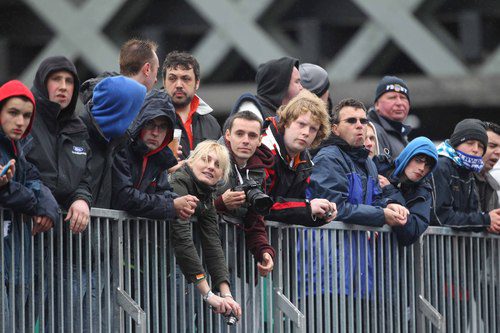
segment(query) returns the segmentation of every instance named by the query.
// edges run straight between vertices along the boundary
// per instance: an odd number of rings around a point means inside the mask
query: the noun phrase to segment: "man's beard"
[[[193,97],[186,96],[186,99],[184,101],[180,102],[178,102],[173,99],[172,98],[172,103],[175,109],[176,108],[182,108],[188,106],[191,102],[193,98]]]

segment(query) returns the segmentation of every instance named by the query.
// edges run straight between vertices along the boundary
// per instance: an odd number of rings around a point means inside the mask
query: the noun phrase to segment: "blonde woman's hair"
[[[222,179],[224,183],[228,181],[229,176],[230,172],[230,158],[228,150],[225,146],[220,144],[213,140],[205,140],[197,145],[195,149],[191,151],[186,161],[190,165],[196,161],[202,159],[207,160],[209,153],[215,153],[219,161],[219,168],[223,171],[223,175]]]
[[[326,103],[314,94],[304,89],[296,96],[285,105],[282,106],[276,111],[279,116],[279,121],[277,125],[278,129],[281,134],[284,134],[285,128],[302,115],[310,111],[312,121],[320,123],[320,126],[317,134],[311,145],[311,149],[317,147],[331,132],[330,118],[328,114]]]

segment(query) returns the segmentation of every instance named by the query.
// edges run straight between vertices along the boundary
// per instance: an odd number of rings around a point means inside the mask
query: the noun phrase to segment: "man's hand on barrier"
[[[177,217],[184,220],[188,220],[194,212],[196,207],[199,200],[198,198],[192,195],[184,195],[186,196],[179,197],[173,200],[174,204],[174,208],[176,212]]]
[[[495,209],[491,211],[490,210],[489,214],[491,222],[490,221],[490,226],[488,229],[489,232],[493,233],[500,234],[500,209]]]
[[[246,195],[244,191],[232,191],[231,189],[227,189],[222,195],[222,199],[224,203],[224,204],[228,210],[233,210],[238,208],[244,203],[246,199]]]
[[[407,218],[409,214],[409,210],[405,207],[399,204],[392,203],[388,205],[387,204],[387,208],[399,214],[402,218],[402,220],[407,220]]]
[[[268,252],[264,252],[262,256],[262,261],[257,263],[257,267],[260,275],[264,277],[265,277],[272,271],[274,266],[274,262],[272,257]]]
[[[398,213],[388,208],[383,208],[386,225],[387,224],[391,226],[391,227],[398,226],[402,226],[406,224],[407,220],[408,219],[404,218]]]
[[[34,224],[32,230],[32,235],[36,235],[39,233],[44,232],[49,230],[53,227],[54,223],[53,222],[49,217],[45,216],[34,216],[33,218]]]
[[[326,199],[317,198],[310,201],[311,213],[313,215],[323,219],[328,222],[334,220],[337,214],[336,204],[331,202]]]
[[[70,230],[74,233],[80,233],[86,229],[90,219],[90,209],[86,201],[81,199],[79,199],[74,201],[68,210],[68,213],[64,220],[65,221],[70,221]]]

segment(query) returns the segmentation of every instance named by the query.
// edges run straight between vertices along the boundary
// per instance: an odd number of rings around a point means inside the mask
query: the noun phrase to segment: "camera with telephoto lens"
[[[233,313],[232,311],[229,315],[225,316],[226,324],[229,326],[233,326],[237,323],[238,319]]]
[[[246,195],[246,200],[257,214],[265,216],[268,215],[271,208],[274,203],[274,201],[260,189],[260,185],[256,181],[252,179],[245,179],[243,184],[235,186],[232,191],[244,191]]]

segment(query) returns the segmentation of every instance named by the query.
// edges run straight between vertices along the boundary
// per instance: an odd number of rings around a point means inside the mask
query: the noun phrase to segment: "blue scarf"
[[[440,156],[444,156],[453,160],[457,165],[466,169],[477,173],[481,171],[484,165],[484,163],[481,157],[470,155],[458,150],[456,150],[450,145],[448,139],[446,141],[439,145],[437,149]]]

